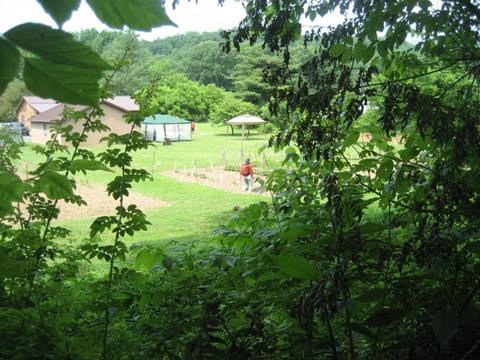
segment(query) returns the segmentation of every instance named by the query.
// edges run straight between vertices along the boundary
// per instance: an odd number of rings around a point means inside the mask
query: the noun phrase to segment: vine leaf
[[[60,199],[64,199],[73,196],[73,186],[71,181],[67,177],[56,172],[47,172],[42,174],[41,174],[35,183],[36,186],[39,191],[44,193],[48,198],[53,200]]]
[[[338,44],[333,45],[329,52],[332,57],[336,57],[340,56],[344,52],[346,47],[345,46],[345,45],[340,43]]]
[[[365,57],[367,52],[367,48],[363,42],[358,42],[355,46],[354,52],[354,56],[355,60],[359,62],[363,60]]]
[[[376,177],[383,180],[389,180],[392,174],[394,166],[393,161],[387,158],[382,161],[382,162],[376,172]]]
[[[73,12],[73,11],[77,10],[80,4],[81,0],[64,0],[60,1],[56,0],[37,0],[41,5],[45,11],[53,18],[60,28],[67,20],[69,20]]]
[[[20,61],[20,55],[16,47],[9,42],[5,39],[0,37],[0,94],[4,91],[10,81],[14,79],[17,73],[19,67]]]
[[[101,162],[97,160],[83,159],[78,159],[72,161],[69,167],[72,172],[81,171],[85,172],[88,171],[93,171],[98,170],[103,171],[114,172],[104,164]]]
[[[87,0],[87,2],[100,20],[109,26],[114,28],[121,29],[125,26],[135,30],[141,30],[148,31],[155,27],[167,25],[176,26],[167,15],[164,7],[161,1],[155,0]]]
[[[18,176],[10,172],[6,171],[0,171],[0,216],[4,216],[12,213],[13,209],[12,202],[21,202],[23,198],[23,194],[26,189],[26,186]]]
[[[384,229],[385,231],[385,227],[383,224],[371,222],[367,222],[361,225],[360,226],[360,230],[362,234],[371,234],[383,231]]]
[[[14,27],[4,34],[7,39],[16,45],[44,59],[54,63],[59,63],[63,65],[69,65],[81,68],[94,69],[100,71],[111,69],[111,66],[89,47],[74,39],[72,35],[61,30],[52,28],[46,25],[34,23],[26,23]]]
[[[317,270],[313,264],[304,258],[300,256],[288,255],[271,255],[272,260],[279,268],[281,272],[291,277],[298,279],[305,280],[317,280],[319,275]]]
[[[28,88],[37,95],[46,98],[53,98],[57,100],[68,104],[97,105],[98,82],[101,76],[101,72],[89,69],[79,69],[69,65],[63,65],[36,58],[25,58],[24,80]]]

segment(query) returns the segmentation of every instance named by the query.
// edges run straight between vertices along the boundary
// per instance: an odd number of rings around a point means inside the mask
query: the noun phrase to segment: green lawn
[[[192,168],[196,163],[196,167],[206,167],[214,165],[239,165],[242,153],[242,146],[244,157],[250,157],[257,167],[275,167],[283,157],[279,154],[275,154],[272,149],[266,149],[261,155],[257,151],[268,142],[268,137],[253,130],[249,137],[243,140],[243,145],[238,130],[234,136],[226,134],[226,127],[214,127],[207,123],[197,123],[196,130],[193,135],[193,141],[175,142],[170,146],[157,145],[149,149],[136,152],[134,156],[135,166],[144,168],[156,174],[165,170]],[[24,158],[27,162],[34,163],[41,159],[28,145],[24,150]],[[92,174],[90,179],[99,182],[105,182],[103,174]],[[87,148],[95,152],[103,150],[104,146],[92,146]]]
[[[165,244],[169,242],[175,242],[204,244],[212,239],[212,230],[226,220],[231,213],[234,206],[244,206],[260,200],[260,195],[233,193],[197,184],[178,182],[171,178],[159,175],[161,171],[176,169],[191,168],[195,163],[198,168],[214,165],[239,165],[241,152],[241,137],[226,135],[226,128],[213,128],[209,124],[199,123],[191,141],[174,143],[170,146],[159,145],[136,153],[134,157],[134,167],[146,169],[154,174],[154,180],[135,185],[134,191],[170,203],[165,207],[146,211],[149,220],[152,224],[148,231],[136,234],[134,238],[125,238],[126,243],[145,242],[153,244]],[[243,141],[243,151],[245,156],[249,156],[256,165],[273,166],[281,160],[281,154],[275,154],[268,148],[261,157],[256,151],[267,142],[264,134],[253,134]],[[89,226],[93,218],[84,218],[80,220],[57,222],[72,230],[74,239],[82,241],[88,237]],[[107,184],[114,174],[102,172],[91,172],[86,176],[76,176],[80,182]],[[33,166],[41,158],[27,145],[23,151],[23,161]],[[96,152],[101,151],[103,146],[90,148]],[[107,235],[104,240],[109,240]]]

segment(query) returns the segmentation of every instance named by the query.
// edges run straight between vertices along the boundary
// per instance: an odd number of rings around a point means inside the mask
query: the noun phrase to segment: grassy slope
[[[259,196],[233,193],[195,184],[180,183],[170,178],[162,176],[158,173],[165,170],[191,168],[196,161],[197,167],[205,167],[213,165],[223,165],[226,157],[227,164],[238,164],[240,160],[240,136],[226,136],[224,128],[214,128],[207,124],[198,124],[193,141],[187,142],[175,143],[171,146],[159,146],[137,153],[134,158],[134,167],[144,168],[151,172],[154,167],[154,180],[136,185],[133,190],[141,193],[171,203],[167,207],[146,211],[149,220],[152,224],[147,232],[139,233],[133,238],[126,238],[126,243],[141,242],[148,242],[156,244],[164,244],[171,241],[192,242],[202,242],[211,239],[213,229],[227,219],[235,205],[244,206],[259,200]],[[263,135],[253,134],[243,144],[245,156],[250,156],[256,164],[265,161],[256,152],[266,141]],[[66,221],[61,224],[72,230],[75,240],[82,240],[87,238],[91,218],[86,218],[73,221]],[[90,172],[87,177],[79,176],[78,180],[82,182],[93,182],[106,184],[113,175],[102,172]],[[25,146],[23,160],[32,164],[41,160],[30,148]],[[271,165],[280,159],[280,155],[267,150],[266,157]],[[91,148],[95,151],[102,151],[102,146]]]

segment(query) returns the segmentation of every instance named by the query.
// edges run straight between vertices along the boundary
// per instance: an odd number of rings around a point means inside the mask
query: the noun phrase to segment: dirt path
[[[249,193],[242,190],[243,181],[240,177],[239,173],[231,171],[225,171],[223,166],[214,166],[212,167],[196,169],[196,174],[190,169],[185,170],[169,171],[162,172],[161,175],[167,176],[181,182],[195,183],[233,192],[247,194]],[[259,183],[254,183],[254,189],[258,187]]]
[[[94,184],[90,184],[86,185],[77,183],[77,187],[74,191],[75,195],[80,195],[87,203],[87,205],[80,206],[71,203],[67,203],[61,199],[58,204],[60,211],[59,220],[70,220],[88,217],[94,217],[115,214],[115,209],[118,205],[118,201],[115,200],[107,195],[105,186]],[[130,191],[130,194],[124,203],[125,208],[126,207],[131,204],[137,205],[140,209],[145,210],[167,206],[170,204],[168,202],[162,201]]]

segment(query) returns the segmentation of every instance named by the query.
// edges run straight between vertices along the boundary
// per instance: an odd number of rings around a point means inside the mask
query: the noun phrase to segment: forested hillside
[[[122,69],[116,72],[111,81],[112,93],[119,95],[132,95],[147,84],[157,80],[172,87],[176,85],[183,88],[173,90],[184,92],[186,88],[193,89],[202,85],[218,88],[217,93],[225,94],[235,104],[230,107],[248,109],[252,112],[266,115],[266,109],[268,85],[264,80],[263,70],[272,66],[279,66],[281,58],[268,50],[264,50],[258,45],[241,52],[233,51],[227,53],[223,51],[220,32],[202,33],[187,33],[153,41],[141,41],[133,31],[99,31],[91,29],[74,34],[75,38],[87,45],[111,63],[123,62]],[[29,94],[20,78],[11,84],[0,97],[0,119],[6,120],[15,118],[15,108],[22,95]],[[197,120],[208,120],[208,111],[198,113],[172,112],[171,114]],[[166,76],[176,76],[176,81],[165,81]],[[175,102],[175,107],[180,109],[186,102]],[[198,93],[193,90],[191,94],[191,98],[197,98]],[[190,103],[187,108],[197,108],[196,103]],[[208,102],[212,97],[207,95],[203,100]],[[213,102],[203,106],[214,107]],[[245,104],[237,104],[239,100],[245,101]],[[218,116],[213,116],[213,122],[217,121]]]

